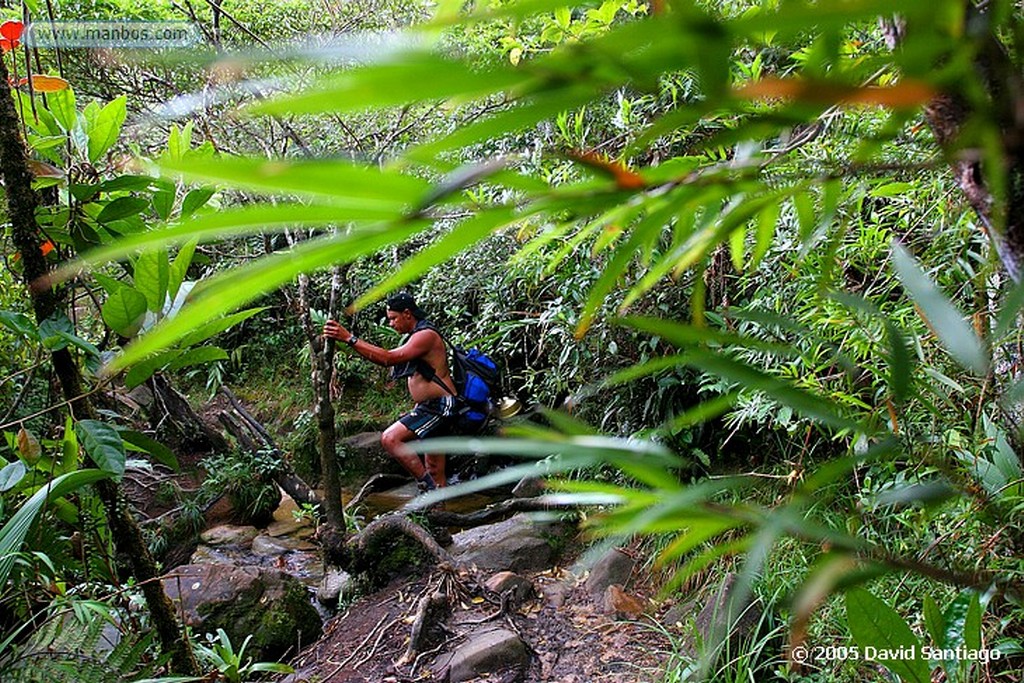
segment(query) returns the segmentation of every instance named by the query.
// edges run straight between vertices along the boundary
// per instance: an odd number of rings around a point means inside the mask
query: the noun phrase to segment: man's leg
[[[446,486],[446,479],[445,466],[446,460],[444,454],[425,454],[426,471],[430,473],[437,487],[442,487]]]
[[[439,484],[430,469],[431,456],[427,456],[428,467],[424,467],[418,455],[406,445],[407,442],[416,439],[416,434],[398,420],[384,431],[381,438],[381,444],[389,455],[396,460],[419,482],[427,483],[426,475],[430,473],[431,477],[427,487],[431,488],[444,485],[443,470],[443,455],[442,457],[442,478]]]

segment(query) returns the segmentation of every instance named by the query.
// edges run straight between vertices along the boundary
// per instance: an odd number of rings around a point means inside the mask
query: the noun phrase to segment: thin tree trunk
[[[41,250],[41,241],[35,216],[38,200],[31,186],[32,176],[29,170],[5,63],[0,58],[0,170],[6,189],[13,242],[21,255],[23,274],[37,322],[41,323],[60,311],[60,300],[51,287],[45,284],[48,267]],[[179,627],[171,601],[163,590],[155,562],[117,484],[108,480],[96,484],[99,496],[104,505],[112,536],[120,551],[131,560],[134,575],[140,583],[163,649],[171,654],[173,670],[188,675],[198,675],[199,669],[188,641]],[[76,419],[94,418],[94,410],[84,393],[80,369],[68,348],[52,351],[52,362],[64,396],[69,402],[69,408]]]

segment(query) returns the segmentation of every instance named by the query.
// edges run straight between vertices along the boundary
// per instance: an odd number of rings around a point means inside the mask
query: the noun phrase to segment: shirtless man
[[[410,294],[402,292],[387,299],[387,318],[391,327],[400,333],[409,335],[405,343],[395,349],[387,350],[360,339],[334,320],[326,321],[323,332],[324,336],[349,344],[360,356],[376,364],[391,367],[394,378],[407,377],[407,386],[415,407],[384,431],[381,440],[383,448],[416,479],[422,489],[428,491],[446,485],[444,454],[427,454],[424,464],[416,453],[406,445],[410,440],[448,435],[455,416],[455,387],[450,373],[444,341],[436,331],[430,328],[425,315]]]

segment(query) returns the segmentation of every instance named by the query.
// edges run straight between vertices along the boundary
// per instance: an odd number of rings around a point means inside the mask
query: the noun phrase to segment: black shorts
[[[456,418],[456,402],[454,397],[447,396],[432,399],[416,404],[412,410],[401,417],[399,421],[421,439],[431,436],[442,436],[451,434]]]

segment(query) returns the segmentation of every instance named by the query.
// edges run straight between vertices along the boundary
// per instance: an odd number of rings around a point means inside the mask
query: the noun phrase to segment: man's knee
[[[396,429],[396,425],[391,426],[382,433],[380,441],[382,446],[387,453],[393,457],[399,452],[404,442],[400,430]]]

